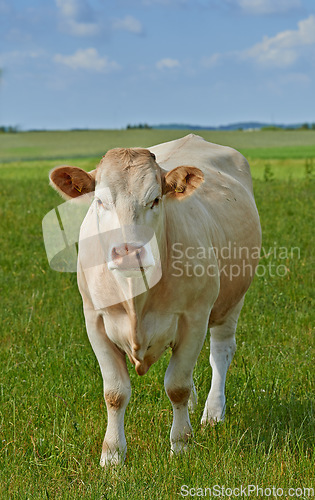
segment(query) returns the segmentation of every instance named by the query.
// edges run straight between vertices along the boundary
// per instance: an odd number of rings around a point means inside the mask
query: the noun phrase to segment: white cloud
[[[164,58],[166,59],[162,59],[156,63],[156,67],[161,70],[166,69],[172,69],[176,68],[180,66],[180,64],[178,60],[169,58]]]
[[[78,21],[82,21],[86,19],[89,20],[93,16],[93,12],[86,0],[56,0],[56,4],[60,11],[61,15],[67,18],[75,19]]]
[[[59,10],[61,17],[61,28],[68,33],[75,36],[92,36],[97,35],[100,31],[100,24],[95,21],[95,13],[86,0],[56,0],[56,4]]]
[[[59,8],[62,15],[66,17],[75,17],[77,13],[78,6],[76,1],[74,0],[56,0],[56,4],[58,8]]]
[[[84,23],[75,21],[71,19],[68,22],[68,27],[71,34],[77,36],[91,36],[96,35],[100,32],[100,28],[98,24],[94,23]]]
[[[111,22],[104,20],[103,16],[92,8],[88,1],[89,0],[55,0],[60,16],[60,26],[63,31],[69,34],[80,37],[89,36],[95,36],[104,33],[104,29],[118,31],[120,30],[129,32],[133,34],[140,35],[144,33],[143,27],[140,21],[131,15],[126,15],[125,17],[115,19]]]
[[[128,15],[123,18],[114,20],[112,26],[114,30],[122,30],[130,32],[137,35],[142,34],[144,30],[143,29],[141,22],[132,16]]]
[[[89,48],[87,49],[80,49],[76,51],[73,55],[67,56],[60,54],[56,54],[54,57],[54,62],[67,66],[75,70],[80,69],[104,73],[108,73],[116,70],[121,67],[114,61],[109,61],[106,56],[102,57],[100,56],[95,48]]]
[[[0,65],[6,66],[8,67],[14,65],[23,63],[31,59],[33,60],[42,58],[45,54],[44,50],[38,49],[39,50],[21,51],[16,50],[5,53],[0,55]]]
[[[315,15],[310,15],[307,19],[301,20],[298,24],[298,30],[289,30],[278,33],[276,36],[272,37],[265,36],[262,41],[256,44],[252,47],[240,53],[239,54],[240,58],[252,60],[257,64],[263,66],[269,66],[288,67],[295,63],[301,54],[301,48],[311,45],[315,45]]]
[[[204,57],[201,62],[202,66],[206,68],[211,68],[217,65],[222,55],[218,53],[215,53],[208,57]]]
[[[239,7],[245,12],[249,14],[259,15],[264,14],[284,13],[292,9],[297,8],[301,6],[301,0],[236,0]]]
[[[311,79],[308,74],[302,73],[289,73],[284,76],[282,82],[280,82],[284,85],[295,84],[307,86],[311,84]]]

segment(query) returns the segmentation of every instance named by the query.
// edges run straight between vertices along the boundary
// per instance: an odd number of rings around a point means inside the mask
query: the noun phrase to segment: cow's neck
[[[132,289],[133,283],[131,279],[130,286],[129,295],[131,298],[123,302],[123,306],[130,320],[130,336],[132,344],[137,348],[143,345],[145,333],[146,333],[142,327],[142,321],[145,314],[150,306],[152,297],[155,296],[158,291],[159,286],[163,280],[163,276],[166,274],[167,258],[167,240],[165,235],[167,234],[165,224],[165,220],[163,217],[163,222],[160,226],[160,230],[155,231],[155,235],[157,239],[159,248],[162,271],[162,277],[159,283],[151,289],[147,288],[145,292],[135,296],[133,296]]]
[[[131,348],[137,350],[141,346],[143,342],[141,326],[141,320],[143,315],[143,311],[147,297],[147,292],[129,299],[123,302],[122,304],[129,318],[130,330],[130,334]]]

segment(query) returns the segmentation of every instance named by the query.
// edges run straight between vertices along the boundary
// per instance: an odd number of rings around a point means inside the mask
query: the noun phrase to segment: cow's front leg
[[[108,338],[106,334],[102,317],[94,311],[85,311],[86,324],[89,338],[94,351],[99,363],[103,378],[104,388],[104,396],[107,408],[108,422],[102,449],[100,464],[102,466],[121,463],[125,459],[127,447],[124,430],[124,414],[131,395],[131,389],[130,380],[127,368],[125,356]]]
[[[182,321],[181,329],[183,334],[177,345],[173,350],[173,353],[165,375],[164,383],[166,392],[171,402],[173,409],[173,420],[170,437],[171,445],[171,453],[178,453],[187,449],[189,437],[193,434],[189,416],[188,409],[190,396],[193,386],[192,376],[194,367],[203,344],[207,328],[207,322],[197,325],[195,324],[193,329],[189,329],[185,321]]]

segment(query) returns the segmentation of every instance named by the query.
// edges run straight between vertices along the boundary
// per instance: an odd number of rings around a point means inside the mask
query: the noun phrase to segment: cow
[[[225,388],[226,374],[236,349],[235,332],[244,297],[253,279],[258,262],[261,242],[260,221],[254,198],[250,170],[247,160],[237,151],[231,148],[210,143],[198,136],[191,134],[180,139],[146,148],[117,148],[108,151],[91,173],[72,166],[58,166],[50,172],[50,184],[67,200],[90,195],[90,205],[80,228],[77,265],[78,287],[82,297],[87,333],[101,370],[108,418],[100,463],[103,467],[125,461],[127,447],[124,429],[124,416],[131,394],[127,356],[138,374],[143,376],[168,348],[173,351],[165,375],[164,386],[173,409],[173,421],[170,434],[171,454],[176,454],[187,449],[192,430],[188,411],[196,405],[196,393],[193,381],[193,370],[210,327],[210,363],[212,370],[211,386],[201,419],[202,426],[223,421],[225,413]]]

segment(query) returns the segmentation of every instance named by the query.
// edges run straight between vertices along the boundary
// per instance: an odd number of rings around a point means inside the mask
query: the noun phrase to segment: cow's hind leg
[[[235,333],[238,319],[244,300],[243,298],[231,312],[222,325],[216,326],[210,329],[210,363],[212,370],[212,378],[210,391],[205,406],[201,422],[202,426],[208,423],[213,424],[224,420],[225,410],[225,384],[227,372],[236,350]]]
[[[193,413],[196,407],[198,402],[198,398],[196,389],[193,381],[192,383],[192,388],[188,403],[188,407],[191,413]]]

